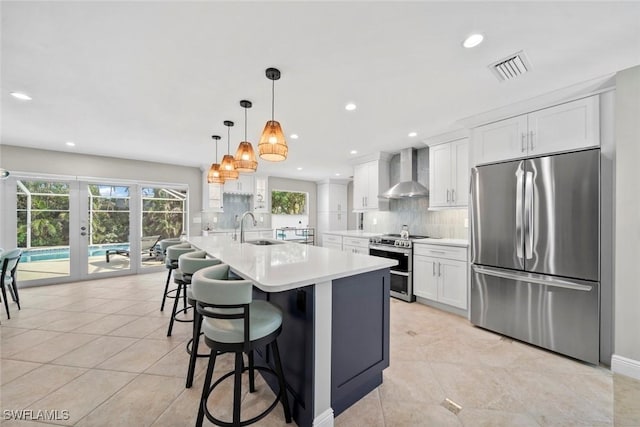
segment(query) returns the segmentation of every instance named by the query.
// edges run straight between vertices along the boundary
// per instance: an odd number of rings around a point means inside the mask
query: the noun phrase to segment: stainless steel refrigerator
[[[471,174],[472,270],[470,305],[470,320],[475,325],[579,359],[595,364],[599,362],[600,228],[600,149],[555,155],[476,167]]]

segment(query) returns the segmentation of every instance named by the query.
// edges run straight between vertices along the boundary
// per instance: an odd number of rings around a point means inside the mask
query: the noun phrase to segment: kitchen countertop
[[[220,233],[233,233],[235,229],[231,228],[229,229],[218,229],[209,230],[207,231],[211,234]],[[245,232],[254,232],[269,231],[273,231],[273,228],[259,228],[255,227],[257,228],[249,228],[245,229]],[[235,231],[239,233],[239,228],[236,228]]]
[[[337,231],[325,231],[321,233],[323,234],[338,235],[342,236],[353,237],[357,237],[368,238],[376,236],[380,236],[385,233],[379,233],[365,232],[361,230],[339,230]]]
[[[439,238],[426,238],[424,239],[417,239],[412,242],[415,244],[431,244],[452,246],[467,247],[469,246],[469,241],[466,239]]]
[[[237,242],[221,236],[210,235],[205,237],[191,236],[186,239],[195,247],[231,266],[238,275],[254,282],[255,286],[266,292],[277,292],[299,288],[309,285],[391,267],[398,263],[393,260],[360,254],[355,254],[309,245],[302,245],[295,243],[285,243],[263,246]]]

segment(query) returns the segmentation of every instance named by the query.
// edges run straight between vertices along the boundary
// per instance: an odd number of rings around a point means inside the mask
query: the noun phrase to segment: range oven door
[[[416,300],[413,294],[412,277],[412,263],[411,250],[409,249],[375,245],[371,245],[369,251],[369,255],[397,260],[399,264],[390,268],[390,295],[408,302],[412,302]]]
[[[392,259],[398,261],[398,265],[391,267],[391,272],[399,272],[408,273],[412,271],[411,251],[406,249],[391,247],[393,246],[387,246],[371,245],[369,249],[369,255]]]

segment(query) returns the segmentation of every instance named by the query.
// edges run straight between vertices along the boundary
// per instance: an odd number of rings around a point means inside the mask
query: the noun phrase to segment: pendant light
[[[244,108],[245,116],[244,128],[245,132],[244,139],[239,145],[236,153],[234,162],[235,168],[238,172],[247,173],[256,172],[258,164],[252,144],[247,139],[247,109],[252,107],[252,103],[247,100],[241,100],[240,105]]]
[[[224,155],[222,161],[220,165],[220,174],[224,179],[225,181],[238,179],[240,173],[235,169],[234,162],[234,157],[230,153],[230,129],[234,126],[234,122],[230,121],[224,121],[224,125],[228,127],[228,151],[226,155]]]
[[[220,165],[218,162],[218,154],[217,150],[218,146],[218,141],[222,138],[218,135],[212,135],[212,139],[215,141],[216,151],[215,163],[212,164],[209,170],[207,177],[207,182],[211,184],[211,183],[220,184],[224,184],[225,180],[220,174]]]
[[[268,68],[266,71],[266,77],[272,81],[272,115],[271,120],[267,122],[263,131],[258,145],[259,151],[259,155],[262,159],[270,161],[282,161],[287,158],[288,148],[280,123],[274,120],[274,90],[275,80],[279,79],[281,74],[279,70],[274,68]]]

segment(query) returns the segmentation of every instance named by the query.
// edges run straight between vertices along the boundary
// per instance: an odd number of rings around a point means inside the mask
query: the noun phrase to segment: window
[[[307,193],[299,192],[277,191],[272,191],[272,214],[281,215],[307,215]]]
[[[186,211],[187,191],[179,189],[144,187],[142,190],[142,236],[160,235],[164,238],[178,237],[185,230],[187,209]]]

